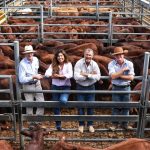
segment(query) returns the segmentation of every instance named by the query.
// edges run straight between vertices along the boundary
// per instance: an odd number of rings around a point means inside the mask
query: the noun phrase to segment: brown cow
[[[0,140],[0,150],[13,150],[12,146],[5,140]]]
[[[27,30],[26,32],[25,30],[26,34],[27,35],[21,35],[21,38],[24,39],[34,39],[38,38],[37,31],[37,26],[30,26],[32,27],[28,27]],[[32,33],[34,34],[31,34]]]
[[[131,138],[127,140],[111,146],[107,148],[106,148],[102,150],[149,150],[150,148],[150,141],[143,139],[133,138]]]
[[[75,145],[69,144],[64,142],[63,139],[55,144],[52,149],[53,150],[149,150],[150,146],[150,141],[143,139],[133,138],[131,138],[127,140],[113,145],[109,147],[102,149],[98,149],[90,147],[86,147],[79,145]]]
[[[28,130],[22,131],[21,130],[21,134],[22,134],[31,138],[31,142],[30,140],[29,144],[26,144],[25,149],[26,150],[44,150],[44,136],[49,134],[49,131],[45,131],[45,129],[43,129],[38,125],[34,125],[31,130],[32,131],[26,131]]]
[[[131,42],[119,42],[114,45],[117,46],[123,46],[132,45],[140,47],[144,49],[149,50],[150,44],[150,42],[148,41],[135,41]]]
[[[13,33],[12,29],[9,24],[4,23],[3,25],[5,25],[1,27],[1,32],[4,33],[10,33],[4,36],[7,37],[5,38],[12,40],[10,41],[14,41],[16,38],[16,37]],[[10,34],[11,33],[13,34]]]
[[[5,56],[8,56],[12,59],[14,55],[14,51],[13,50],[10,46],[6,45],[0,45],[0,49],[1,49]]]
[[[71,55],[70,54],[72,55],[81,56],[83,55],[83,51],[87,48],[89,48],[93,49],[94,53],[97,54],[98,54],[98,50],[96,45],[93,43],[84,43],[86,44],[82,44],[72,48],[65,50],[67,54]]]
[[[61,136],[63,137],[60,137],[60,141],[55,144],[54,145],[52,148],[52,150],[98,150],[100,149],[96,149],[91,147],[84,147],[80,145],[75,145],[69,144],[64,141],[65,140],[65,136]]]
[[[6,69],[11,68],[11,69],[15,67],[14,61],[10,59],[10,58],[6,56],[0,55],[0,68],[2,69]]]

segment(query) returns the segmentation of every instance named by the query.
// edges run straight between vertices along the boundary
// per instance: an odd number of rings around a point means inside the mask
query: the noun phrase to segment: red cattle
[[[15,70],[16,69],[2,69],[4,70],[0,70],[0,75],[12,75],[13,85],[15,86],[16,79]],[[3,78],[1,79],[0,80],[0,89],[8,89],[9,87],[9,80],[7,78]],[[10,94],[6,93],[1,93],[0,99],[7,100],[11,99],[10,98]],[[8,112],[7,111],[4,107],[4,112]]]
[[[44,71],[47,70],[49,66],[43,62],[41,61],[39,61],[40,63],[39,62],[40,66],[40,70],[38,71],[42,72],[46,72]]]
[[[45,41],[42,43],[46,46],[51,46],[51,47],[55,46],[59,46],[65,44],[63,42],[59,41],[55,41],[51,40],[53,41]]]
[[[52,48],[53,51],[61,49],[65,50],[68,49],[72,48],[77,46],[77,44],[73,43],[66,43],[68,44],[59,45]]]
[[[8,39],[9,39],[13,41],[16,39],[16,36],[13,34],[12,29],[9,24],[5,24],[7,23],[3,24],[5,26],[1,26],[1,32],[4,33],[10,33],[4,36]],[[11,35],[11,33],[12,33],[12,34]]]
[[[138,94],[131,94],[131,98],[133,102],[138,102],[140,99],[140,95]],[[139,82],[133,89],[133,91],[141,90],[142,84],[142,82]]]
[[[144,139],[132,138],[130,139],[129,139],[125,141],[119,143],[111,146],[107,148],[103,149],[104,150],[149,150],[150,146],[150,141]]]
[[[114,45],[117,46],[123,46],[132,45],[140,47],[146,50],[149,50],[150,44],[150,42],[148,41],[134,41],[130,42],[119,42]]]
[[[0,55],[0,68],[2,69],[6,69],[11,68],[11,69],[15,67],[14,61],[10,59],[10,58],[6,56]]]
[[[65,136],[63,136],[59,139],[61,140],[55,144],[52,148],[52,150],[98,150],[100,149],[96,149],[91,147],[86,147],[79,145],[73,145],[65,142],[64,139],[65,141]]]
[[[44,136],[49,134],[49,132],[44,130],[45,129],[42,129],[39,125],[35,125],[31,130],[32,131],[24,130],[26,131],[21,131],[21,135],[22,134],[31,138],[31,142],[30,140],[29,144],[26,144],[25,149],[26,150],[44,150]]]
[[[5,45],[0,45],[0,49],[1,49],[5,56],[9,56],[12,60],[13,59],[14,53],[13,49],[9,46]]]
[[[4,140],[0,140],[0,150],[13,150],[12,146],[6,141]]]
[[[65,50],[67,54],[71,55],[69,54],[79,56],[83,56],[83,51],[88,48],[94,49],[93,50],[95,54],[98,54],[98,50],[96,45],[93,43],[84,43],[86,44],[82,44],[69,49]]]
[[[34,39],[38,38],[38,37],[37,33],[38,35],[37,30],[37,26],[30,26],[32,27],[27,27],[27,30],[23,32],[27,33],[25,34],[27,35],[21,35],[21,38],[24,39]]]
[[[109,147],[102,149],[93,148],[89,147],[85,147],[80,145],[75,145],[66,143],[62,140],[58,142],[53,146],[52,150],[149,150],[150,146],[150,141],[143,139],[133,138],[131,138],[127,140],[113,145]]]
[[[107,69],[107,66],[110,61],[112,61],[112,59],[105,56],[95,55],[94,56],[94,60],[97,62],[102,63]]]
[[[0,34],[0,42],[3,42],[5,38],[4,36]]]
[[[99,41],[95,39],[82,39],[84,40],[79,40],[72,42],[79,45],[86,43],[93,43],[97,46],[99,54],[101,54],[104,48],[104,45],[102,41]]]

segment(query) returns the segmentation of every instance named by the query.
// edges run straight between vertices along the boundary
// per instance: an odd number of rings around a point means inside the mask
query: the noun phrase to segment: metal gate
[[[145,123],[146,120],[149,120],[149,118],[146,114],[146,111],[149,106],[148,99],[148,92],[149,84],[147,84],[148,78],[148,72],[149,56],[150,54],[146,51],[145,56],[143,73],[142,84],[142,90],[140,91],[131,91],[130,93],[142,94],[141,95],[141,100],[138,102],[131,102],[117,103],[109,101],[96,101],[91,103],[89,102],[83,102],[71,101],[66,104],[68,105],[62,106],[59,102],[49,101],[45,100],[44,102],[28,102],[24,101],[21,97],[21,93],[34,93],[38,92],[49,93],[54,93],[65,92],[63,91],[50,90],[34,91],[29,91],[21,89],[17,79],[16,88],[17,96],[17,100],[19,112],[19,131],[24,130],[23,122],[26,121],[36,121],[40,122],[47,121],[57,121],[55,120],[64,121],[78,121],[82,120],[85,121],[94,120],[92,121],[108,122],[115,121],[113,120],[121,121],[125,120],[131,122],[137,122],[138,126],[138,127],[133,129],[134,132],[136,132],[136,136],[141,138],[144,137]],[[32,115],[22,114],[22,108],[31,107],[36,107],[53,108],[57,106],[57,107],[66,108],[80,108],[78,107],[88,108],[88,107],[101,109],[102,108],[122,107],[133,108],[139,108],[140,112],[139,115],[132,115],[126,116],[118,115],[114,116],[110,115],[92,115],[94,116],[86,115],[80,115],[80,116],[75,114],[71,115],[46,115],[42,116]],[[66,140],[71,141],[93,142],[108,141],[119,141],[126,140],[123,138],[102,138],[104,137],[98,138],[95,137],[91,138],[69,138]],[[15,41],[15,56],[16,70],[18,76],[18,70],[17,70],[19,62],[19,42]],[[115,91],[101,90],[96,90],[94,93],[99,94],[111,94]],[[93,91],[83,91],[71,90],[69,91],[65,91],[66,94],[66,92],[75,94],[78,93],[88,93],[92,92],[93,93]],[[24,144],[24,140],[28,140],[21,135],[20,136],[21,149],[23,149]],[[97,131],[95,132],[108,132],[108,129],[104,128],[99,128],[95,130]],[[63,129],[63,132],[77,132],[77,129]],[[59,140],[58,138],[54,138],[48,137],[44,139],[50,141],[55,141]],[[117,93],[128,93],[130,92],[116,91],[114,92]],[[53,131],[51,130],[56,131],[56,129],[50,129],[50,128],[46,130]],[[106,77],[102,77],[102,79],[108,79],[109,77],[104,76]],[[140,77],[135,77],[135,79],[141,79],[141,75]]]
[[[7,112],[5,113],[1,112],[0,117],[0,121],[8,121],[10,123],[11,127],[7,129],[7,126],[5,126],[7,131],[8,130],[10,131],[8,132],[13,132],[13,134],[8,136],[3,136],[3,133],[0,137],[0,139],[6,140],[10,140],[15,141],[16,139],[17,134],[16,121],[16,112],[15,114],[16,103],[14,99],[13,86],[11,75],[0,75],[0,80],[7,79],[9,84],[8,89],[0,89],[0,93],[7,94],[10,96],[10,99],[6,100],[0,100],[0,109],[5,108],[6,111],[9,107],[11,110],[11,112]]]

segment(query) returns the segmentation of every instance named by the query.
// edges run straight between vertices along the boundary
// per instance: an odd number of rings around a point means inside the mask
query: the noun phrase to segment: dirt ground
[[[66,139],[70,140],[70,139],[74,138],[75,139],[83,139],[84,142],[80,142],[78,141],[70,142],[69,140],[69,143],[78,144],[85,146],[90,146],[96,148],[102,149],[107,147],[120,141],[108,141],[106,140],[107,138],[112,139],[123,139],[132,138],[136,137],[136,130],[130,131],[119,129],[117,131],[113,132],[107,129],[110,125],[110,122],[94,122],[94,126],[96,130],[96,132],[94,133],[90,133],[87,131],[86,131],[82,134],[78,132],[77,131],[78,126],[78,122],[62,122],[62,128],[65,129],[73,129],[73,131],[56,131],[55,127],[55,123],[53,122],[45,121],[47,122],[42,122],[42,124],[41,125],[46,127],[46,129],[50,130],[50,134],[44,137],[47,138],[52,138],[53,140],[54,141],[49,141],[45,140],[45,150],[50,150],[53,144],[58,140],[61,135],[65,135]],[[19,125],[17,121],[17,140],[15,141],[10,142],[14,149],[15,150],[20,150],[19,132],[18,127]],[[3,132],[2,130],[0,136],[3,137],[13,136],[13,132],[4,130]],[[111,111],[109,110],[100,110],[98,109],[94,111],[96,115],[101,114],[110,114]],[[62,114],[77,114],[77,111],[74,109],[70,109],[72,110],[62,110]],[[86,138],[89,139],[103,139],[103,141],[95,142],[97,141],[91,142],[85,142]],[[146,131],[145,133],[145,137],[149,137],[150,133],[150,131]],[[24,123],[24,128],[28,128],[29,127],[27,122]],[[49,115],[53,113],[54,112],[50,111],[45,113],[47,114],[45,115],[49,114]],[[25,144],[29,143],[27,142],[29,141],[25,140]]]

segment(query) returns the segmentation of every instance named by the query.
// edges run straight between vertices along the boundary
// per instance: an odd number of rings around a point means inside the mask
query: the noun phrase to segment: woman
[[[70,90],[71,86],[70,78],[72,78],[73,74],[72,64],[69,62],[68,57],[64,50],[60,50],[55,53],[52,63],[46,71],[45,76],[53,78],[52,79],[52,90]],[[66,104],[68,100],[69,94],[70,93],[52,93],[52,100],[55,101],[59,101],[63,104]],[[57,130],[61,130],[61,121],[56,121],[56,126]],[[54,108],[54,114],[56,115],[60,115],[60,108]]]

